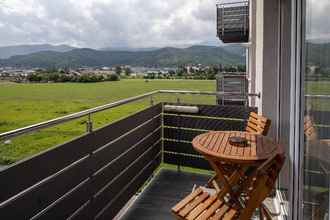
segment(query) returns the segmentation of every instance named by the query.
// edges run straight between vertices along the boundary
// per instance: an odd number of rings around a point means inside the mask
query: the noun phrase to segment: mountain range
[[[16,55],[27,55],[33,53],[44,51],[66,52],[76,48],[66,45],[60,45],[40,44],[36,44],[34,45],[24,45],[10,46],[0,47],[0,59],[6,59]]]
[[[318,66],[324,68],[330,68],[330,43],[309,43],[306,45],[306,49],[307,63],[309,65],[313,65]]]
[[[5,59],[0,59],[0,66],[25,67],[55,68],[66,67],[93,67],[102,66],[125,65],[137,66],[156,67],[175,67],[184,64],[201,64],[205,65],[220,64],[231,64],[236,65],[245,63],[245,48],[226,46],[221,47],[213,46],[193,46],[186,48],[175,48],[171,47],[161,48],[137,49],[131,50],[122,50],[104,49],[100,50],[85,48],[75,48],[63,45],[59,46],[43,45],[43,47],[39,46],[34,47],[34,50],[43,49],[39,51],[30,53],[27,53],[32,50],[31,47],[21,46],[17,48],[28,48],[25,55],[15,55]],[[3,54],[3,48],[0,48],[0,54]]]

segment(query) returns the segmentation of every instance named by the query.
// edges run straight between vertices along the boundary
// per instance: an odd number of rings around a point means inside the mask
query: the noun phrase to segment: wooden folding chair
[[[225,220],[235,219],[244,220],[250,220],[255,210],[258,208],[260,209],[261,218],[270,219],[272,218],[266,208],[262,204],[263,201],[273,189],[277,178],[285,160],[283,153],[278,153],[265,162],[251,173],[250,176],[247,176],[239,196],[244,204],[240,205],[234,202],[225,202],[222,196],[222,190],[217,185],[214,190],[206,188],[199,187],[173,207],[172,212],[177,219],[188,220],[224,219]]]
[[[267,135],[271,124],[271,120],[254,112],[251,112],[249,116],[245,130],[248,132],[254,133],[266,136]]]
[[[314,126],[313,120],[311,116],[307,115],[304,118],[304,129],[305,139],[306,141],[310,141],[317,140],[318,138],[317,132],[315,127]]]

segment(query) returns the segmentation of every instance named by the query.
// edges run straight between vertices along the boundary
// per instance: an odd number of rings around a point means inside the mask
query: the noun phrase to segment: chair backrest
[[[313,120],[311,116],[307,115],[304,118],[304,128],[305,140],[307,141],[316,140],[318,137],[316,129],[314,126]]]
[[[266,136],[268,133],[270,127],[271,121],[271,120],[254,112],[251,112],[248,119],[246,127],[246,131],[249,132],[258,134]]]
[[[255,209],[261,206],[263,201],[264,201],[273,189],[275,185],[277,179],[285,161],[285,157],[283,152],[279,152],[259,166],[253,174],[249,176],[249,181],[247,181],[248,185],[247,186],[247,199],[245,203],[246,207],[240,210],[240,219],[250,219]]]

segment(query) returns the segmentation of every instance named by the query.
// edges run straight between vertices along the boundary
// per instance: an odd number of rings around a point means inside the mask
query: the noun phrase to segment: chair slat
[[[225,215],[223,219],[224,220],[229,220],[233,219],[237,212],[238,211],[234,209],[230,209]]]
[[[178,212],[183,208],[191,201],[197,196],[202,193],[203,193],[203,191],[200,187],[198,188],[188,196],[177,204],[176,206],[172,208],[173,213],[174,212]]]
[[[270,119],[267,119],[266,117],[256,114],[258,113],[252,112],[251,111],[250,115],[255,118],[265,123]]]
[[[202,202],[209,197],[209,194],[206,192],[204,192],[204,193],[196,198],[183,208],[179,213],[180,216],[184,217],[188,215],[190,211],[191,211]]]
[[[216,200],[215,203],[212,204],[210,208],[206,210],[203,214],[199,216],[196,220],[202,220],[209,219],[215,212],[223,203],[224,202],[220,200]]]
[[[204,203],[202,203],[195,208],[187,217],[188,220],[193,220],[198,217],[201,213],[211,206],[213,202],[217,199],[217,196],[216,195],[212,195],[214,196],[210,196]]]
[[[225,204],[223,204],[219,210],[211,217],[211,220],[218,220],[222,219],[222,218],[229,208],[230,207]]]
[[[245,130],[248,132],[255,133],[263,135],[267,135],[271,122],[269,119],[254,112],[251,112],[248,120],[247,125]]]

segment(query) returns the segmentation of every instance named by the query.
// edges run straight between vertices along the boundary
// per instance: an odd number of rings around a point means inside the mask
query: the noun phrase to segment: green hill
[[[22,45],[8,46],[0,47],[0,59],[6,59],[16,55],[25,55],[38,52],[45,51],[67,52],[75,48],[67,45],[60,45],[40,44],[35,44],[33,45]]]
[[[322,43],[318,44],[314,43],[307,43],[306,48],[307,58],[308,56],[307,64],[319,66],[323,68],[330,68],[330,43]]]
[[[150,51],[106,51],[89,49],[85,48],[81,49],[75,49],[66,52],[44,51],[25,55],[13,56],[7,59],[0,60],[0,66],[33,67],[41,67],[45,68],[56,67],[79,67],[88,66],[92,67],[99,66],[127,65],[136,66],[163,67],[172,67],[184,64],[202,64],[206,65],[217,64],[245,64],[245,56],[238,53],[236,51],[232,53],[227,46],[225,50],[223,47],[207,46],[193,46],[188,48],[173,48],[169,47]]]

